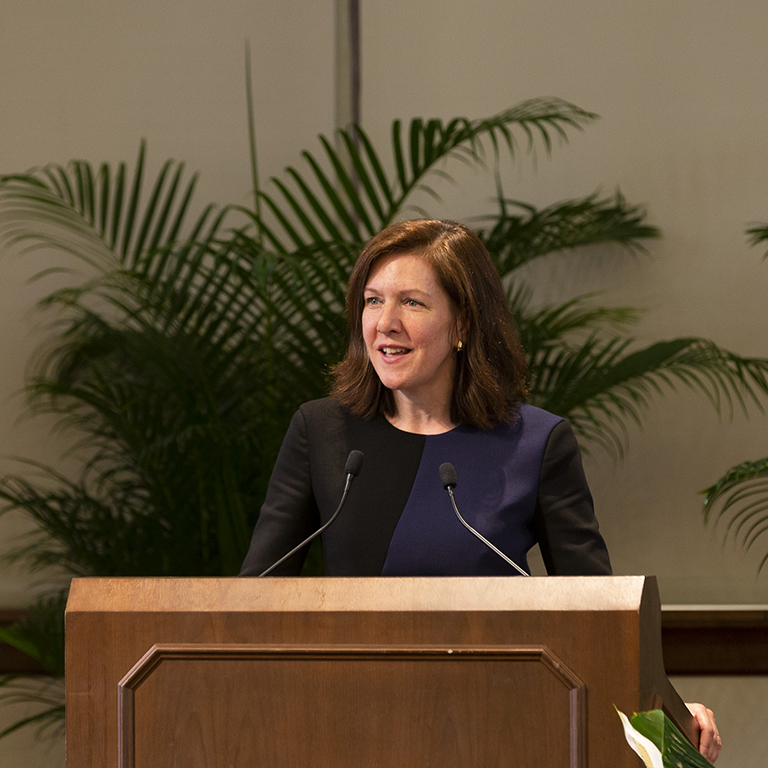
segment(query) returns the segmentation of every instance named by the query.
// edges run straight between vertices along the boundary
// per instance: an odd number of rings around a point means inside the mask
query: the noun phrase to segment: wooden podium
[[[546,577],[542,578],[74,579],[66,611],[67,768],[284,768],[452,767],[577,768],[637,768],[639,761],[626,744],[614,705],[626,713],[661,706],[694,737],[692,719],[667,679],[662,663],[659,598],[654,577]]]

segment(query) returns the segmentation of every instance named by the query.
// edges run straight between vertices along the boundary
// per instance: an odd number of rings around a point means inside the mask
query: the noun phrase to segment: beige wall
[[[574,290],[607,289],[606,301],[649,309],[637,335],[641,343],[684,335],[703,335],[740,353],[768,356],[768,267],[742,234],[749,221],[768,221],[768,157],[766,92],[768,8],[761,0],[703,3],[698,0],[582,0],[473,0],[362,0],[363,122],[383,142],[393,117],[489,115],[526,98],[554,94],[602,115],[601,120],[547,157],[523,158],[505,168],[506,194],[540,204],[619,186],[631,202],[643,203],[665,236],[639,258],[554,259],[531,272],[545,298],[562,296],[563,283]],[[0,172],[16,171],[49,161],[134,159],[140,138],[147,137],[153,167],[172,156],[203,172],[198,201],[248,202],[249,181],[243,69],[244,38],[250,38],[254,64],[259,146],[263,174],[276,173],[333,126],[333,0],[253,0],[53,3],[49,0],[4,0],[0,9]],[[768,574],[756,577],[756,558],[722,542],[722,533],[702,528],[699,491],[735,462],[768,454],[765,416],[718,420],[702,398],[682,393],[657,402],[641,430],[633,428],[627,458],[619,466],[598,452],[585,462],[617,573],[657,573],[664,603],[768,603]],[[25,364],[42,333],[30,313],[36,290],[23,284],[36,265],[3,255],[0,264],[0,452],[57,462],[60,448],[45,424],[17,423]],[[489,210],[490,178],[458,173],[463,184],[430,213],[464,218]],[[24,605],[32,588],[28,579],[4,568],[0,580],[0,605]],[[752,689],[765,702],[764,685],[721,685],[720,709],[736,720],[739,691]],[[23,527],[11,519],[0,521],[2,542]],[[0,741],[0,764],[15,764],[8,754]],[[735,765],[725,752],[721,766]]]

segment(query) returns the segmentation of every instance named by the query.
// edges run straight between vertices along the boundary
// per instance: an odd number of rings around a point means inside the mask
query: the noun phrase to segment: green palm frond
[[[356,127],[338,132],[344,150],[337,150],[329,139],[320,136],[323,152],[321,159],[306,151],[301,154],[309,170],[304,173],[292,167],[286,169],[287,180],[271,179],[277,190],[274,194],[261,193],[262,202],[271,215],[272,225],[262,218],[255,218],[255,222],[275,250],[291,251],[326,242],[347,242],[359,245],[393,221],[414,191],[420,190],[436,196],[435,188],[427,181],[430,174],[444,174],[442,162],[459,156],[475,164],[482,162],[484,155],[483,141],[488,140],[496,153],[503,146],[514,155],[521,140],[529,150],[540,141],[549,152],[555,139],[566,140],[568,129],[580,129],[597,116],[560,99],[532,99],[488,118],[476,120],[457,118],[450,121],[414,119],[406,131],[399,119],[393,123],[391,135],[391,157],[384,161],[363,129]]]
[[[723,350],[709,341],[693,338],[683,338],[654,344],[644,349],[630,351],[632,339],[617,337],[607,340],[592,337],[579,346],[551,345],[537,351],[532,360],[531,402],[569,419],[582,439],[596,442],[611,452],[621,456],[629,422],[640,424],[642,411],[649,408],[651,397],[675,389],[680,384],[704,394],[718,412],[723,409],[732,410],[737,404],[745,410],[749,401],[762,408],[761,397],[768,393],[768,360],[743,358]]]
[[[764,541],[768,533],[768,458],[745,462],[733,467],[714,484],[702,492],[705,496],[703,504],[705,521],[718,520],[726,520],[726,535],[732,535],[747,551],[759,540]],[[768,562],[768,553],[761,560],[758,567],[759,572]]]
[[[597,294],[585,294],[556,305],[548,305],[533,311],[529,307],[533,292],[529,286],[514,282],[515,290],[510,293],[510,303],[524,349],[531,350],[532,357],[536,357],[544,349],[561,343],[575,334],[584,333],[591,335],[615,331],[636,324],[640,316],[640,312],[634,308],[594,306],[593,301]]]
[[[501,274],[505,276],[522,265],[540,256],[602,243],[620,244],[629,251],[644,251],[643,240],[659,237],[659,229],[645,223],[645,211],[639,206],[629,205],[621,194],[617,193],[614,198],[600,198],[595,194],[579,199],[562,202],[540,209],[518,201],[499,199],[499,213],[482,218],[492,226],[478,230],[479,234],[494,257]]]
[[[27,462],[46,476],[35,482],[19,476],[7,476],[0,483],[0,498],[6,503],[5,510],[16,509],[24,512],[41,528],[25,536],[26,542],[15,550],[14,557],[23,559],[35,569],[55,567],[78,576],[143,575],[146,568],[153,576],[172,555],[171,543],[161,520],[151,514],[152,510],[143,506],[141,489],[137,488],[137,498],[133,501],[127,491],[127,483],[115,483],[113,487],[122,491],[118,503],[111,505],[97,495],[85,480],[73,483],[50,469]]]
[[[768,240],[768,224],[761,223],[763,224],[756,224],[749,228],[746,231],[749,236],[749,241],[752,246],[757,245]],[[764,258],[768,257],[768,253],[764,254]]]
[[[0,641],[21,651],[34,659],[53,677],[64,678],[63,658],[64,638],[64,612],[67,596],[67,590],[61,590],[50,595],[40,598],[28,608],[26,617],[9,627],[0,627]]]
[[[10,705],[21,704],[27,706],[31,705],[39,710],[33,714],[22,718],[0,731],[0,739],[26,727],[35,726],[39,737],[60,737],[64,731],[65,701],[64,680],[51,678],[32,678],[15,675],[1,675],[0,680],[0,702]]]
[[[765,543],[768,532],[768,458],[755,461],[747,461],[731,468],[711,486],[704,490],[703,512],[705,522],[725,520],[726,536],[732,535],[748,551],[758,540]],[[768,240],[768,224],[756,224],[747,229],[747,234],[752,245],[757,245]],[[758,573],[768,564],[768,549],[758,565]]]
[[[67,591],[63,590],[42,598],[30,606],[26,616],[14,625],[0,629],[0,643],[5,643],[21,651],[37,661],[50,676],[24,677],[20,675],[10,674],[0,676],[0,703],[33,705],[37,711],[16,721],[0,732],[1,738],[27,726],[37,726],[40,736],[58,736],[63,731],[64,715],[64,611]]]
[[[276,424],[259,420],[264,350],[253,341],[263,320],[259,313],[260,286],[250,264],[219,235],[224,213],[213,216],[210,205],[192,224],[185,224],[195,183],[181,184],[183,166],[168,162],[162,167],[145,203],[142,193],[145,160],[143,144],[131,183],[123,165],[115,175],[104,165],[97,174],[83,161],[0,182],[0,200],[8,226],[3,233],[11,243],[29,248],[52,246],[85,259],[96,271],[92,279],[51,293],[42,305],[56,308],[60,332],[56,346],[38,355],[36,374],[29,387],[36,409],[54,412],[62,429],[74,427],[85,436],[89,459],[77,484],[49,473],[54,490],[7,477],[2,497],[44,523],[59,545],[26,551],[36,562],[57,560],[90,573],[167,572],[207,574],[237,572],[254,520],[253,478],[266,472],[252,463],[258,438],[247,435],[283,430],[287,415]],[[128,561],[111,547],[104,551],[96,532],[113,529],[112,541],[138,536]],[[173,545],[167,532],[188,528],[195,546]],[[274,437],[268,442],[267,461],[276,450]],[[43,220],[43,236],[33,222]]]
[[[56,248],[90,264],[99,270],[117,263],[124,267],[132,267],[144,254],[154,252],[184,236],[197,177],[193,176],[189,182],[183,182],[184,165],[169,160],[161,168],[146,201],[142,200],[146,149],[142,141],[133,177],[129,179],[125,164],[121,163],[115,173],[104,163],[96,170],[86,161],[73,161],[66,167],[52,165],[27,173],[0,177],[0,235],[8,244],[26,249]],[[215,226],[212,206],[207,206],[197,217],[192,230],[199,233],[206,227]]]
[[[82,551],[75,559],[95,567],[103,576],[105,567],[133,571],[145,569],[204,575],[236,572],[253,523],[253,508],[258,501],[250,497],[256,436],[278,426],[258,420],[262,380],[257,359],[230,360],[237,352],[184,332],[160,333],[151,325],[129,327],[108,325],[93,320],[86,339],[83,325],[77,348],[66,354],[58,371],[34,383],[39,389],[38,408],[48,407],[66,424],[87,434],[91,453],[87,475],[62,495],[61,503],[73,498],[79,499],[69,512],[94,522],[94,531],[111,520],[116,527],[114,544],[119,547],[119,538],[148,537],[121,552],[98,552],[96,561],[86,559]],[[78,522],[59,509],[53,517],[68,519],[61,536],[79,529]],[[173,544],[173,532],[188,526],[186,544]],[[45,496],[43,506],[48,508],[56,500]]]

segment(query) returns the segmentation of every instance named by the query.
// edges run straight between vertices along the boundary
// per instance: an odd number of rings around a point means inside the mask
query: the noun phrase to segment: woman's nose
[[[394,332],[398,332],[402,330],[402,325],[397,307],[392,305],[385,305],[380,313],[377,325],[377,331],[384,334]]]

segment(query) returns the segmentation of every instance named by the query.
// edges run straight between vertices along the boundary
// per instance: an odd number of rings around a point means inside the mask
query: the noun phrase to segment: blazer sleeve
[[[548,575],[608,575],[612,573],[609,556],[594,513],[593,501],[584,473],[578,444],[568,421],[562,421],[557,424],[550,434],[541,465],[534,525]]]
[[[309,448],[305,418],[300,409],[294,414],[278,455],[270,480],[265,500],[252,536],[250,547],[241,569],[240,576],[257,576],[282,557],[319,527],[319,516],[311,480]],[[300,573],[308,546],[270,573],[276,576],[296,576]]]

